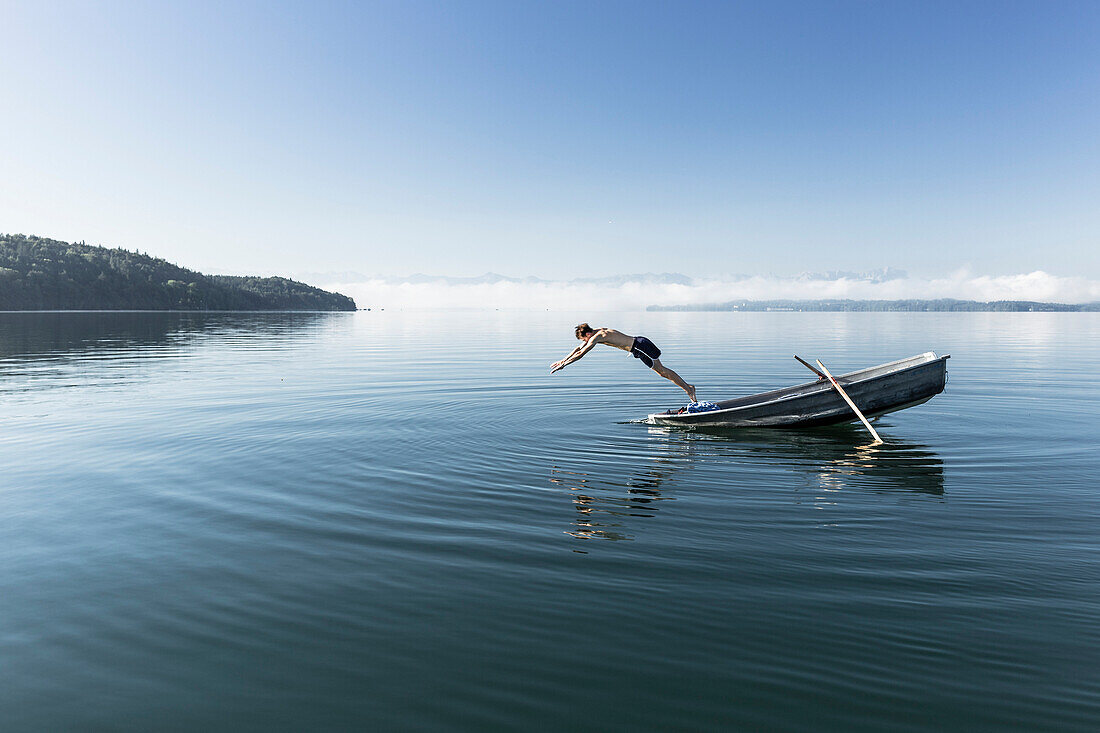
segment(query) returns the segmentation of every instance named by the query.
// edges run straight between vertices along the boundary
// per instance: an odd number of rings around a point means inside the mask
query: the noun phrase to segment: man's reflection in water
[[[655,466],[645,474],[629,478],[622,484],[591,478],[588,474],[568,472],[553,466],[551,482],[565,487],[572,492],[572,499],[577,515],[573,522],[574,528],[565,533],[581,539],[633,540],[633,536],[620,530],[623,526],[623,517],[653,517],[658,509],[656,502],[675,498],[661,495],[660,483],[674,471],[671,467],[661,470]]]
[[[678,471],[692,465],[689,459],[694,451],[694,440],[670,440],[666,431],[650,428],[650,434],[663,439],[659,444],[664,455],[650,458],[645,467],[618,481],[583,471],[572,471],[556,465],[551,467],[550,482],[568,490],[577,513],[573,521],[573,528],[564,533],[580,539],[633,540],[634,536],[624,530],[629,517],[654,517],[659,508],[658,502],[672,500],[676,497],[662,495],[661,486]]]
[[[606,464],[589,470],[552,465],[550,482],[568,491],[576,512],[568,535],[581,539],[634,540],[629,528],[632,518],[656,517],[660,502],[676,498],[669,495],[673,477],[681,478],[684,470],[705,463],[729,463],[731,472],[752,471],[753,464],[787,469],[792,480],[788,488],[804,497],[807,486],[814,492],[814,505],[836,505],[845,491],[893,493],[899,490],[938,497],[944,494],[943,460],[927,446],[890,437],[885,444],[866,445],[864,436],[851,425],[798,431],[766,430],[684,430],[650,427],[651,446],[659,446],[661,455],[650,457],[644,467],[619,480],[609,477]],[[722,483],[734,486],[726,477]]]

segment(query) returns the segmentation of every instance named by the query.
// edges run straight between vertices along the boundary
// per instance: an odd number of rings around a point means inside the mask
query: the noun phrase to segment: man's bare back
[[[634,337],[623,333],[613,328],[597,328],[592,337],[597,344],[605,344],[629,352],[631,349],[634,341]]]
[[[575,330],[575,336],[583,342],[566,357],[551,365],[551,374],[578,360],[599,344],[605,344],[632,354],[661,376],[671,381],[686,392],[694,403],[696,398],[694,385],[687,384],[677,373],[662,364],[659,359],[661,350],[644,336],[633,337],[611,328],[593,328],[586,324],[579,324]]]

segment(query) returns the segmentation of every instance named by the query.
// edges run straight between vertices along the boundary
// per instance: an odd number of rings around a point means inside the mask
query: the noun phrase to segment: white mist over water
[[[795,300],[836,299],[877,300],[949,298],[978,301],[1023,300],[1069,303],[1100,302],[1100,280],[1054,275],[1043,271],[1001,276],[976,275],[964,269],[940,278],[898,277],[884,279],[879,277],[810,275],[786,278],[775,276],[738,276],[726,278],[692,278],[676,275],[640,275],[594,281],[584,280],[559,281],[488,276],[467,279],[415,276],[406,279],[384,278],[313,278],[322,287],[349,295],[363,308],[470,308],[635,310],[652,305],[689,305],[746,300],[790,299]]]

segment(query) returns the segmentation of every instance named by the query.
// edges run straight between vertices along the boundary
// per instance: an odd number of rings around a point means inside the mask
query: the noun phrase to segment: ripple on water
[[[947,393],[878,423],[887,443],[871,447],[859,425],[797,431],[672,430],[630,421],[681,402],[681,394],[624,355],[600,352],[550,378],[546,366],[571,348],[572,316],[560,314],[385,314],[146,314],[28,318],[0,314],[0,392],[5,398],[0,458],[5,468],[0,515],[0,654],[7,674],[0,696],[11,729],[218,727],[669,729],[1096,729],[1100,693],[1095,674],[1100,554],[1096,538],[1100,384],[1094,372],[1100,320],[994,318],[981,314],[652,314],[606,316],[663,344],[671,364],[719,398],[802,381],[790,344],[840,371],[934,348],[954,353]]]

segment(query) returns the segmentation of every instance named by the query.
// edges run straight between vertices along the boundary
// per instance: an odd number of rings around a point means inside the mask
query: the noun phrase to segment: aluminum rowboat
[[[828,381],[816,381],[759,394],[717,402],[719,409],[695,413],[670,411],[648,415],[646,422],[659,425],[747,427],[809,427],[851,422],[859,419]],[[938,356],[935,352],[930,351],[919,355],[841,375],[836,378],[854,402],[867,417],[874,417],[922,404],[944,390],[947,382],[946,361],[951,355]]]

